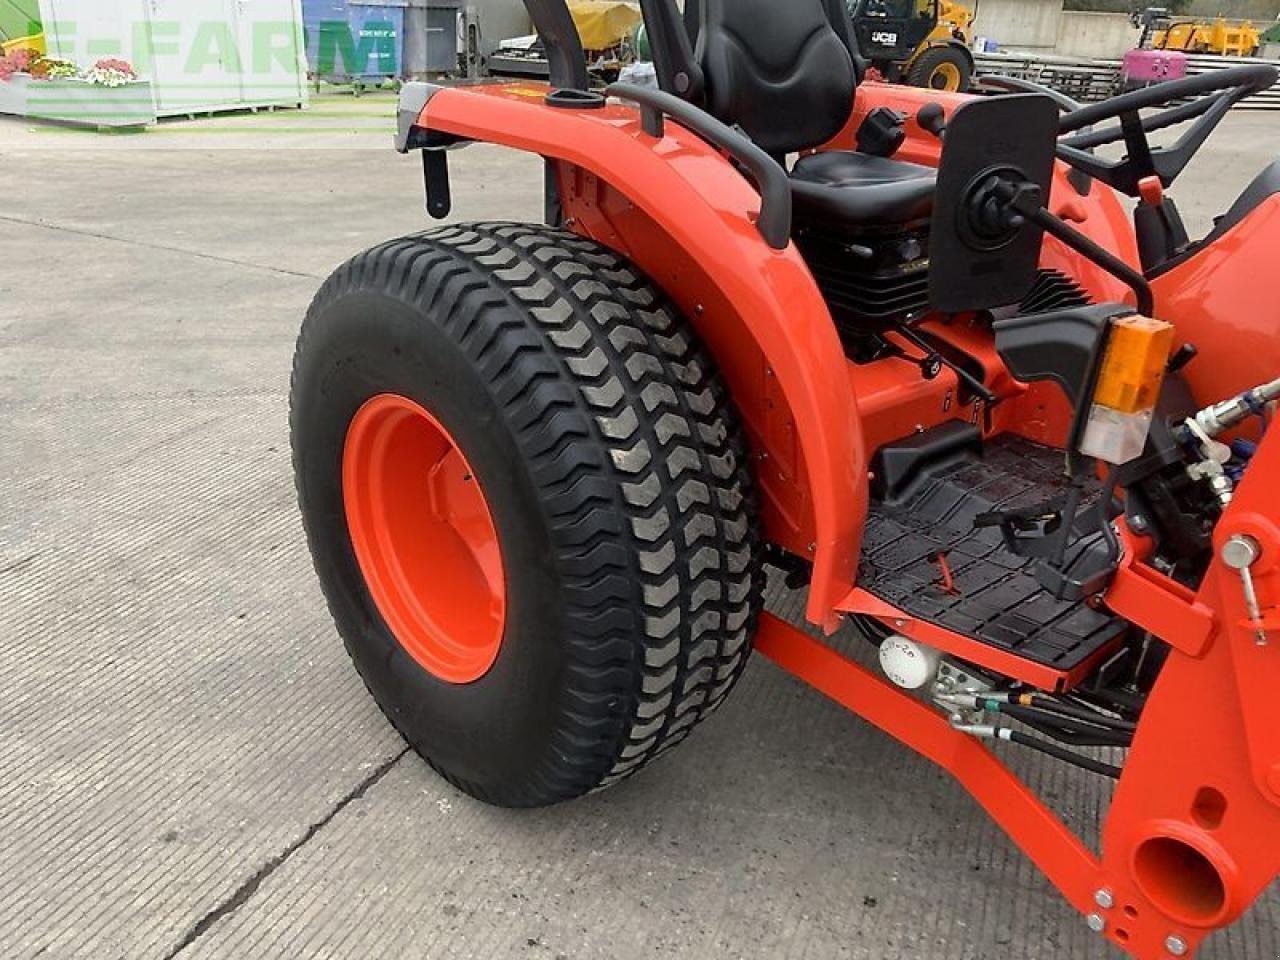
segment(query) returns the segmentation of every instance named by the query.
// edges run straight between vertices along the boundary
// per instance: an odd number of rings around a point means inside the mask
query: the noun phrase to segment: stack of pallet
[[[1031,81],[1058,91],[1080,102],[1097,102],[1115,95],[1120,89],[1121,62],[1117,60],[1100,60],[1027,52],[990,52],[975,54],[977,77],[992,75],[1011,76]]]
[[[1122,63],[1118,60],[1101,60],[1025,52],[976,53],[977,76],[1006,75],[1032,81],[1059,91],[1081,102],[1095,102],[1106,99],[1120,92]],[[1244,64],[1272,63],[1280,67],[1280,60],[1202,55],[1189,55],[1188,60],[1188,75],[1197,75]],[[1280,83],[1267,91],[1242,101],[1239,107],[1257,109],[1280,109]]]
[[[1204,54],[1188,55],[1188,75],[1196,75],[1240,65],[1244,63],[1270,63],[1280,67],[1280,60],[1275,60],[1256,58],[1243,59],[1238,57],[1228,57]],[[1280,82],[1269,90],[1245,100],[1239,105],[1246,108],[1263,109],[1280,109]]]

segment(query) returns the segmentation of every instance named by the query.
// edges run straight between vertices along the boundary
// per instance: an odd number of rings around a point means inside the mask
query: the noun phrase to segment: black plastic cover
[[[1080,458],[1077,449],[1082,434],[1106,339],[1113,319],[1133,313],[1132,308],[1117,304],[1100,304],[996,321],[993,325],[997,350],[1012,376],[1026,382],[1048,380],[1058,383],[1072,404],[1075,414],[1067,451],[1068,470],[1073,473],[1078,471]]]
[[[876,453],[872,462],[871,492],[875,499],[888,502],[898,502],[910,494],[914,483],[921,478],[924,471],[952,458],[966,454],[977,456],[982,453],[982,433],[976,425],[957,420],[949,422],[882,447]]]
[[[905,130],[906,114],[888,107],[881,106],[871,111],[860,126],[856,136],[856,149],[858,153],[885,158],[892,157],[903,144],[906,135]]]
[[[1020,302],[1036,281],[1043,230],[1034,224],[1002,219],[983,190],[994,178],[1036,189],[1047,199],[1051,183],[1059,123],[1058,108],[1050,98],[1036,94],[1014,95],[975,99],[960,107],[946,126],[943,153],[938,175],[931,233],[931,297],[936,310],[956,313],[995,308]]]

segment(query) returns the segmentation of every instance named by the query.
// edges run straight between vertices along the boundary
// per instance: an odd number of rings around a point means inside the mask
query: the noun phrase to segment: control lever
[[[960,365],[949,360],[939,352],[936,347],[905,324],[896,324],[894,329],[899,335],[925,353],[929,364],[928,370],[933,370],[932,374],[925,372],[925,379],[934,379],[944,366],[953,371],[961,383],[971,392],[982,399],[989,407],[999,402],[999,398],[987,388],[985,384]]]
[[[1182,370],[1199,355],[1199,350],[1192,342],[1186,342],[1176,349],[1166,365],[1166,374],[1176,374]]]
[[[977,515],[972,522],[975,528],[999,527],[1007,551],[1015,555],[1037,559],[1034,569],[1035,577],[1049,593],[1061,600],[1078,600],[1100,593],[1116,570],[1120,556],[1120,546],[1110,525],[1116,512],[1114,496],[1116,476],[1113,472],[1096,504],[1079,509],[1083,489],[1075,483],[1058,496],[1042,504],[1004,510],[995,510]],[[1095,559],[1088,550],[1069,559],[1066,552],[1074,537],[1085,537],[1099,532],[1108,546],[1105,558]]]
[[[856,137],[856,148],[858,152],[879,157],[891,158],[903,144],[906,136],[904,127],[907,115],[887,107],[878,107],[870,112],[859,128]]]
[[[941,105],[935,102],[930,102],[919,108],[916,114],[916,122],[924,130],[940,140],[943,138],[947,124],[945,110]]]
[[[922,378],[927,381],[934,380],[940,375],[944,365],[944,360],[937,351],[927,347],[923,348],[925,356],[921,357],[911,356],[907,351],[896,344],[885,341],[885,352],[889,355],[916,365],[920,369]]]
[[[1007,207],[1006,224],[1030,222],[1127,284],[1135,293],[1138,312],[1149,317],[1154,313],[1154,295],[1145,276],[1120,258],[1070,226],[1043,207],[1044,191],[1036,184],[1011,180],[1001,176],[994,176],[984,182],[973,198],[977,209],[982,210],[985,203],[994,197]]]

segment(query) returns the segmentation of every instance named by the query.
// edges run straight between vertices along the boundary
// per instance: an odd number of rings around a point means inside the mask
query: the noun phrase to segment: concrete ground
[[[323,100],[315,111],[172,123],[143,134],[107,136],[0,120],[0,847],[0,957],[13,958],[407,957],[554,960],[735,957],[948,960],[1098,958],[1109,954],[975,805],[942,774],[760,659],[725,708],[681,749],[621,788],[557,809],[517,814],[479,806],[435,777],[390,731],[349,666],[313,578],[294,504],[285,419],[292,340],[310,297],[328,271],[361,247],[424,226],[418,165],[388,149],[389,100]],[[1196,223],[1221,210],[1280,145],[1280,116],[1234,115],[1177,191]],[[462,218],[537,218],[539,168],[527,158],[475,146],[455,166],[456,213]],[[1020,771],[1086,833],[1107,802],[1096,778],[1019,758]],[[1207,957],[1264,960],[1280,956],[1280,897],[1274,889],[1243,922],[1207,947]],[[794,613],[796,598],[774,594],[775,606]]]

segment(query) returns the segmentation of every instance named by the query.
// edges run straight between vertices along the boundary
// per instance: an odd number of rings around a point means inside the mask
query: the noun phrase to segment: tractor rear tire
[[[749,461],[738,416],[706,353],[663,294],[618,255],[579,236],[541,225],[452,225],[376,247],[340,267],[317,294],[297,344],[291,392],[291,433],[300,507],[319,580],[346,648],[375,700],[406,741],[449,781],[480,800],[502,806],[542,806],[576,797],[632,774],[681,740],[725,699],[746,666],[762,601],[761,549]],[[442,594],[440,582],[455,579],[459,545],[482,526],[496,536],[501,570],[468,582],[502,586],[493,604]],[[384,451],[415,429],[457,470],[448,510],[419,490],[420,460],[387,458]],[[428,626],[461,625],[438,650],[410,630],[422,611]],[[403,461],[414,467],[384,494],[373,491]],[[465,499],[471,524],[439,533]],[[394,575],[384,578],[372,557],[393,556]],[[361,457],[378,457],[376,469],[360,474]],[[377,442],[356,442],[370,423]],[[490,651],[480,642],[499,620]],[[450,660],[452,649],[481,657]],[[381,420],[417,426],[380,429]]]
[[[907,73],[907,83],[912,86],[940,91],[965,93],[970,89],[972,82],[973,65],[963,51],[952,46],[942,45],[928,48],[913,63]]]

